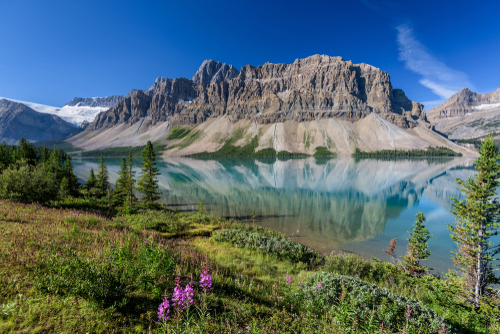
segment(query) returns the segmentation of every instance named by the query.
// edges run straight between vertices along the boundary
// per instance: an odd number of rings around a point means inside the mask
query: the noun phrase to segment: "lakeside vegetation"
[[[16,196],[19,191],[37,193],[43,189],[38,185],[14,183],[0,194],[0,276],[0,332],[36,332],[239,333],[499,333],[500,299],[491,285],[496,282],[492,271],[496,249],[489,246],[488,239],[498,228],[498,202],[493,198],[500,174],[500,166],[496,163],[498,152],[489,139],[483,145],[475,178],[461,184],[470,201],[453,203],[458,222],[450,228],[458,244],[466,245],[455,255],[463,276],[450,273],[445,277],[430,275],[422,262],[431,255],[426,242],[431,237],[425,227],[425,216],[420,212],[408,238],[407,251],[401,262],[395,258],[396,240],[392,240],[386,252],[395,257],[392,264],[374,259],[367,261],[353,254],[322,255],[275,231],[206,214],[202,202],[196,213],[181,213],[159,204],[154,147],[149,141],[142,153],[143,161],[137,184],[132,169],[132,153],[123,159],[116,191],[110,191],[105,163],[102,157],[96,175],[92,172],[86,184],[70,190],[63,178],[72,179],[71,158],[64,160],[57,150],[35,159],[27,141],[1,155],[0,182],[9,180],[11,173],[23,179],[32,179],[38,169],[48,173],[47,179],[58,185],[52,188],[55,198],[40,196],[36,200]],[[471,266],[467,259],[481,259],[484,275]],[[135,195],[136,186],[142,195],[140,201]],[[479,295],[475,286],[482,288]]]
[[[146,145],[141,146],[136,146],[114,147],[107,148],[96,150],[78,152],[72,156],[85,157],[118,157],[127,156],[131,152],[133,157],[137,157],[141,156],[142,151],[145,149]],[[161,154],[166,149],[166,145],[155,144],[154,149],[156,154]]]
[[[458,153],[448,148],[444,147],[429,147],[424,150],[382,150],[366,152],[356,148],[352,156],[357,157],[379,157],[383,158],[400,157],[447,157],[462,156],[462,153]]]

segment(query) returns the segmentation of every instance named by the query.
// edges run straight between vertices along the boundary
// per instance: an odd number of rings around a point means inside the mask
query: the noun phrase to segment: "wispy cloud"
[[[399,60],[404,61],[406,68],[422,76],[419,82],[426,87],[430,89],[437,95],[443,99],[447,99],[461,89],[467,87],[473,90],[474,88],[465,73],[452,69],[429,53],[423,44],[415,38],[413,31],[408,25],[404,24],[396,28],[398,32],[397,39],[399,46]]]

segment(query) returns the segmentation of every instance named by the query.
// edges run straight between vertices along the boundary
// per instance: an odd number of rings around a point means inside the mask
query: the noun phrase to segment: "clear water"
[[[438,272],[446,272],[452,265],[449,251],[456,248],[447,229],[447,223],[454,223],[454,217],[451,213],[450,197],[464,198],[458,188],[454,177],[467,178],[474,174],[473,159],[463,158],[444,158],[391,161],[387,160],[343,158],[330,159],[309,157],[304,159],[277,160],[261,159],[231,159],[201,160],[186,158],[174,158],[158,162],[160,187],[162,194],[162,202],[180,210],[197,211],[200,199],[208,213],[253,223],[252,216],[255,209],[255,224],[270,228],[294,237],[299,242],[325,253],[340,251],[357,253],[368,259],[374,257],[388,262],[391,258],[383,252],[392,238],[397,238],[397,252],[399,256],[404,255],[408,233],[418,211],[426,213],[428,231],[434,236],[429,242],[431,257],[427,264]],[[91,166],[96,172],[98,159],[74,159],[75,171],[79,178],[86,180]],[[116,182],[121,158],[107,158],[106,162],[112,183]]]

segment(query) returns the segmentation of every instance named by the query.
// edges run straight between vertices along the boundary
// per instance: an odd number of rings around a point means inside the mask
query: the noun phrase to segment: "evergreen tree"
[[[499,266],[493,261],[498,261],[499,246],[494,245],[490,238],[498,234],[500,207],[495,190],[500,184],[500,165],[497,161],[500,155],[494,144],[493,137],[489,134],[481,144],[479,157],[475,162],[477,174],[465,181],[457,178],[456,181],[466,195],[465,201],[460,201],[452,197],[453,210],[456,220],[454,225],[448,224],[448,229],[453,233],[451,237],[458,247],[458,251],[452,251],[452,257],[455,267],[464,274],[461,278],[455,278],[451,272],[449,276],[452,280],[459,280],[466,288],[466,296],[472,301],[476,308],[479,307],[480,298],[491,290],[487,288],[498,281],[493,273],[493,268]]]
[[[130,150],[129,155],[127,162],[128,182],[127,187],[128,185],[128,193],[129,205],[131,206],[132,204],[134,187],[135,185],[135,180],[134,175],[135,177],[135,171],[133,171],[132,151],[131,152]]]
[[[116,188],[113,194],[113,203],[116,205],[121,205],[127,200],[129,187],[128,173],[128,169],[125,158],[122,158],[122,160],[119,172],[119,177],[116,183]]]
[[[49,150],[44,146],[42,150],[41,159],[42,163],[49,163]]]
[[[59,184],[63,176],[63,172],[62,159],[59,152],[54,144],[54,147],[50,155],[49,162],[50,160],[50,168],[55,177],[55,181],[58,185]]]
[[[108,174],[106,166],[105,166],[103,157],[101,155],[98,168],[98,172],[96,180],[96,184],[97,194],[99,197],[103,197],[107,195],[108,195],[109,182],[108,181]]]
[[[28,164],[32,166],[34,166],[35,165],[37,161],[36,157],[36,153],[32,144],[31,145],[27,139],[21,138],[19,142],[19,144],[16,148],[17,153],[16,154],[16,159],[19,161],[23,160],[24,161]]]
[[[420,261],[427,260],[431,253],[428,249],[428,245],[427,241],[433,236],[429,234],[428,229],[423,225],[426,220],[424,215],[422,212],[418,212],[416,216],[417,220],[412,227],[411,231],[408,232],[410,236],[408,239],[408,248],[406,254],[402,257],[403,261],[403,266],[412,276],[419,277],[426,273],[428,269],[421,265]]]
[[[148,206],[152,206],[153,202],[160,199],[160,195],[157,177],[155,176],[159,175],[158,169],[155,162],[155,154],[152,143],[148,141],[146,146],[142,153],[143,160],[142,169],[138,183],[138,189],[144,196],[144,200]]]
[[[12,156],[11,147],[4,142],[3,141],[0,145],[0,172],[1,174],[2,170],[8,168],[12,163]]]
[[[93,169],[92,167],[90,170],[90,174],[88,179],[85,185],[86,188],[89,194],[91,193],[91,192],[95,187],[97,182],[95,176]]]
[[[77,180],[77,177],[74,175],[70,156],[67,153],[66,157],[64,171],[64,177],[62,178],[65,178],[67,183],[66,188],[67,186],[67,194],[72,195],[70,196],[75,196],[78,194],[79,184]]]

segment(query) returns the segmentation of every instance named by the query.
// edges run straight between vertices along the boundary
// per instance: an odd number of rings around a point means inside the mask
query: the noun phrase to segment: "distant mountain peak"
[[[196,85],[205,86],[209,86],[215,83],[218,83],[236,78],[239,74],[239,72],[234,66],[219,62],[212,59],[206,59],[202,64],[192,78],[193,83]]]
[[[110,108],[114,107],[117,103],[125,98],[123,95],[111,95],[113,96],[101,97],[93,97],[85,98],[77,97],[73,98],[70,102],[67,103],[63,106],[78,107],[93,107]]]

